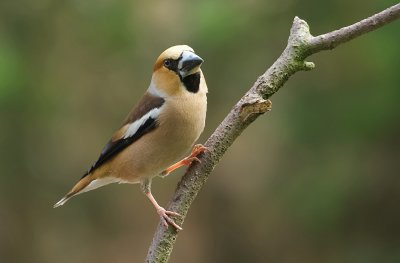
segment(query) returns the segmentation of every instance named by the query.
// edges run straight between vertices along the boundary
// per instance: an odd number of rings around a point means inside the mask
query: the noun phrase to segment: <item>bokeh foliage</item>
[[[152,207],[136,186],[127,185],[111,186],[78,197],[56,211],[51,207],[94,161],[105,142],[148,85],[154,60],[160,52],[171,45],[185,43],[191,45],[205,60],[203,68],[210,89],[207,126],[200,143],[207,138],[238,99],[276,58],[285,47],[292,18],[297,15],[309,22],[313,34],[323,33],[354,22],[396,3],[388,0],[319,1],[273,0],[227,1],[155,1],[101,0],[97,1],[7,0],[0,3],[0,262],[142,262],[158,220]],[[399,171],[400,149],[400,73],[400,24],[396,22],[375,32],[370,33],[332,51],[318,54],[310,58],[317,66],[314,71],[296,74],[273,99],[273,110],[246,130],[227,153],[193,206],[173,253],[172,262],[400,262],[400,184]],[[152,189],[162,205],[167,202],[182,171],[166,179],[156,179]]]

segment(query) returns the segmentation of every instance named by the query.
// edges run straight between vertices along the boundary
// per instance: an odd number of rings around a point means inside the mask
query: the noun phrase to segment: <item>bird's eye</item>
[[[164,66],[168,68],[170,65],[171,67],[171,60],[167,59],[164,61]]]

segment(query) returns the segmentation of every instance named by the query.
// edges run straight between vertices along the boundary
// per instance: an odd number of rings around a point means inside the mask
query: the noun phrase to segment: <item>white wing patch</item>
[[[155,108],[151,110],[139,119],[130,124],[124,135],[123,139],[125,139],[134,135],[135,135],[138,130],[149,118],[156,119],[157,119],[158,116],[160,112],[160,108]]]

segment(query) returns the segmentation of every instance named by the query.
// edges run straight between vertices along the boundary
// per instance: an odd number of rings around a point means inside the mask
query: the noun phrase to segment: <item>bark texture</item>
[[[180,181],[172,199],[166,209],[180,213],[183,217],[175,219],[177,223],[182,225],[190,206],[212,171],[227,150],[244,129],[262,114],[270,110],[272,105],[268,98],[278,91],[289,78],[298,71],[314,69],[314,63],[305,61],[307,57],[323,50],[333,49],[337,46],[378,28],[399,18],[400,18],[400,3],[379,13],[349,26],[315,37],[311,35],[308,24],[302,19],[295,16],[286,48],[276,61],[264,74],[260,76],[249,90],[232,109],[204,145],[210,150],[201,155],[201,163],[195,163],[190,167]],[[164,263],[168,261],[178,234],[172,227],[166,228],[160,223],[157,228],[147,255],[146,262],[150,263]]]

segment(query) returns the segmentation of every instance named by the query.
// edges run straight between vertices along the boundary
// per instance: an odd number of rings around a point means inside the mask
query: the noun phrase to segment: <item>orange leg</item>
[[[172,165],[162,172],[161,172],[160,176],[164,177],[166,176],[173,171],[181,167],[182,166],[188,166],[194,161],[201,162],[197,157],[199,154],[207,150],[208,149],[204,146],[200,144],[198,144],[193,147],[191,154],[180,161]]]

